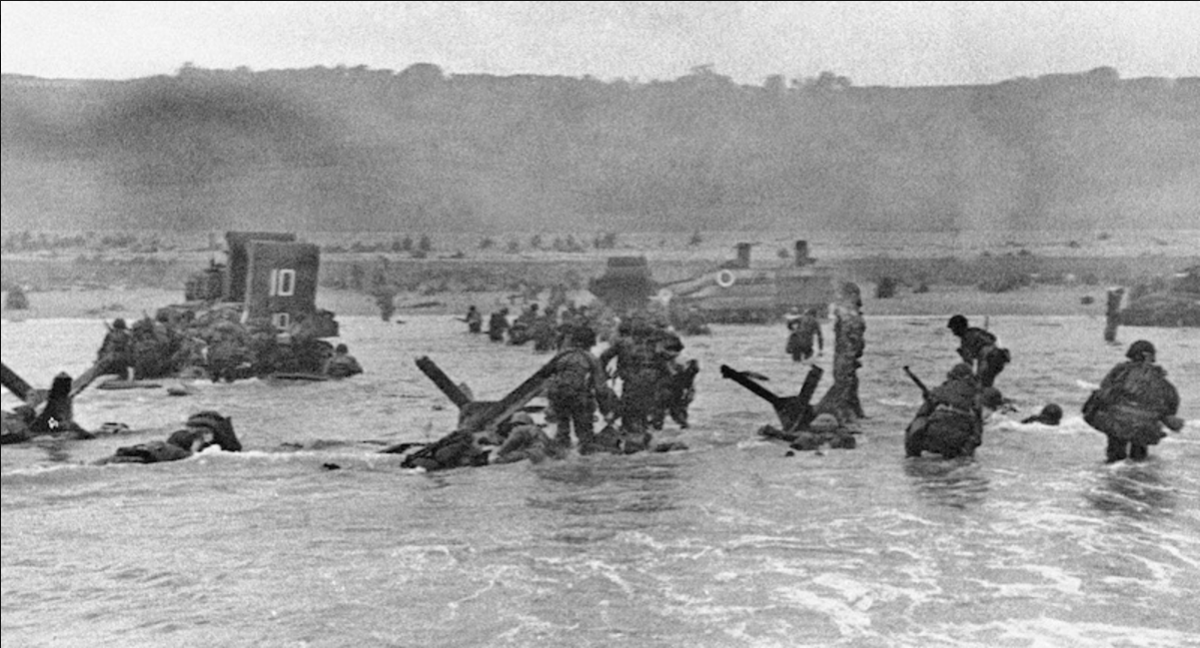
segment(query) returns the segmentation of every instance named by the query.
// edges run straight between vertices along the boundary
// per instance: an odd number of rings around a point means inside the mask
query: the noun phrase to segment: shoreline
[[[1105,286],[1083,286],[1036,285],[1001,293],[985,293],[974,287],[934,285],[925,293],[902,291],[890,299],[874,298],[874,282],[860,282],[864,300],[863,311],[868,316],[937,316],[958,313],[974,316],[1079,316],[1104,317]],[[0,315],[4,321],[51,319],[82,319],[111,320],[117,318],[134,319],[153,314],[159,308],[182,301],[182,291],[151,288],[90,288],[35,291],[27,293],[30,307],[25,310],[4,309]],[[397,293],[395,319],[410,315],[462,315],[472,303],[486,314],[502,305],[512,307],[511,293],[503,291],[426,294],[408,291]],[[381,317],[373,296],[352,290],[321,288],[317,296],[318,307],[330,310],[340,317]],[[1084,297],[1092,297],[1092,304],[1083,304]]]

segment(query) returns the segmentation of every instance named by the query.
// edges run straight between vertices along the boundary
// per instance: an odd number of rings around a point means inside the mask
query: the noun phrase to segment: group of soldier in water
[[[182,376],[231,382],[235,380],[281,373],[327,374],[337,378],[361,373],[361,367],[347,359],[348,350],[335,348],[312,333],[303,321],[290,325],[282,335],[274,324],[266,319],[242,321],[237,310],[210,309],[197,314],[191,310],[164,308],[153,317],[146,316],[129,325],[119,317],[109,327],[98,354],[97,371],[102,375],[111,374],[130,379],[154,379],[173,376]]]
[[[963,315],[954,315],[947,326],[960,340],[958,352],[963,361],[948,372],[946,381],[932,390],[924,390],[924,402],[906,432],[905,443],[906,454],[912,458],[929,451],[949,458],[972,455],[982,442],[983,413],[1003,406],[1004,398],[994,386],[996,378],[1011,360],[1010,352],[1000,346],[995,335],[986,330],[971,326]],[[1184,422],[1177,416],[1180,400],[1177,390],[1166,378],[1166,371],[1156,364],[1156,350],[1151,342],[1139,340],[1130,345],[1124,361],[1113,368],[1083,406],[1084,421],[1107,436],[1106,461],[1111,463],[1127,459],[1139,461],[1148,458],[1148,447],[1165,437],[1164,427],[1173,431],[1181,430]],[[1050,402],[1039,413],[1021,422],[1058,425],[1063,415],[1061,406]]]
[[[544,433],[525,412],[513,416],[502,427],[486,462],[498,463],[561,456],[575,442],[581,455],[596,451],[633,452],[652,448],[652,430],[661,430],[668,417],[684,430],[699,368],[697,360],[681,361],[683,341],[662,318],[641,310],[618,318],[574,304],[542,311],[533,303],[510,324],[506,307],[491,314],[486,332],[490,340],[518,345],[533,340],[536,351],[556,350],[546,388],[546,420],[557,428],[553,438]],[[929,390],[910,373],[923,392],[923,402],[905,433],[905,454],[912,458],[927,452],[949,458],[972,455],[982,442],[984,415],[1006,402],[994,383],[1012,358],[993,333],[971,325],[965,316],[955,314],[946,325],[958,339],[961,362],[950,369],[943,383]],[[1165,436],[1164,427],[1178,432],[1183,423],[1177,416],[1180,396],[1156,362],[1155,347],[1141,339],[1129,347],[1126,361],[1113,368],[1083,407],[1084,421],[1107,436],[1106,460],[1146,459],[1149,448]],[[858,375],[866,342],[861,297],[855,285],[847,283],[832,311],[834,340],[833,383],[807,419],[795,421],[798,428],[852,430],[865,415],[858,394]],[[143,358],[152,348],[139,349],[138,334],[160,346],[169,342],[171,325],[148,318],[131,329],[117,319],[101,347],[99,365],[103,373],[135,373],[132,368],[154,361]],[[201,447],[215,444],[227,450],[240,448],[228,419],[210,414],[223,421],[216,436],[203,430],[175,434],[165,443],[123,449],[113,461],[148,461],[184,458]],[[789,313],[786,351],[796,362],[808,362],[825,351],[817,311]],[[246,330],[218,321],[205,325],[210,337],[200,358],[218,367],[214,380],[223,376],[221,367],[245,365],[221,360],[224,346],[256,348]],[[343,344],[323,355],[321,372],[336,379],[357,375],[363,369]],[[1064,412],[1053,402],[1024,422],[1057,425]],[[472,305],[463,319],[470,333],[484,333],[482,314]],[[597,330],[616,320],[606,349],[596,356]],[[783,438],[793,438],[809,429],[782,430]],[[595,432],[596,412],[603,416],[603,430]],[[198,353],[181,343],[175,354]],[[609,383],[620,381],[619,396]],[[171,365],[179,358],[159,360]]]
[[[651,448],[651,430],[661,430],[669,416],[682,430],[688,427],[688,408],[694,396],[694,380],[700,369],[697,360],[680,361],[684,342],[663,320],[648,313],[632,313],[621,319],[607,348],[597,356],[591,352],[597,343],[597,328],[602,328],[601,311],[591,312],[587,306],[567,305],[557,313],[548,308],[541,312],[537,304],[531,304],[510,326],[506,307],[490,314],[488,338],[499,342],[507,332],[509,344],[520,345],[532,340],[536,351],[557,349],[546,391],[548,406],[545,418],[557,426],[553,440],[561,449],[571,446],[572,432],[582,455],[598,451],[633,452]],[[524,451],[524,442],[506,439],[496,453],[500,457],[509,457],[514,451]],[[471,333],[481,333],[481,317],[472,305],[464,319]],[[597,411],[604,417],[605,427],[598,435],[594,428]],[[610,377],[621,382],[620,396],[609,385]],[[516,437],[527,441],[538,438],[527,430]]]

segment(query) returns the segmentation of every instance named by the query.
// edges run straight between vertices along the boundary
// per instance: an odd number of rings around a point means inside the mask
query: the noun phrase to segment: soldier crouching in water
[[[939,454],[948,459],[963,456],[973,456],[976,448],[982,444],[983,408],[995,409],[1003,400],[995,388],[985,388],[980,385],[969,365],[961,363],[949,370],[945,382],[926,393],[924,402],[906,431],[905,440],[906,457],[919,457],[923,451]]]
[[[1012,359],[1008,350],[1000,347],[995,335],[984,329],[970,326],[966,317],[962,315],[954,315],[949,319],[947,327],[960,339],[960,347],[956,350],[965,364],[978,367],[977,375],[982,387],[992,387],[996,377]]]
[[[608,389],[605,383],[606,375],[599,359],[589,351],[596,342],[595,332],[587,327],[574,327],[565,338],[566,348],[552,360],[553,372],[548,381],[547,398],[557,421],[557,430],[555,441],[564,449],[570,447],[572,426],[578,440],[581,453],[589,452],[593,441],[593,420],[598,400],[605,402],[603,395]]]
[[[342,343],[336,346],[334,353],[324,364],[322,372],[324,375],[335,378],[345,378],[355,376],[363,373],[363,369],[355,357],[349,354],[348,347],[346,344]]]
[[[1149,341],[1139,340],[1131,345],[1126,354],[1128,361],[1116,365],[1103,380],[1099,389],[1093,392],[1083,407],[1084,418],[1087,423],[1107,436],[1106,460],[1110,463],[1130,458],[1137,462],[1148,458],[1148,446],[1157,444],[1166,434],[1161,430],[1164,425],[1174,431],[1180,431],[1184,422],[1176,416],[1180,400],[1177,390],[1166,378],[1166,371],[1155,363],[1156,349]]]

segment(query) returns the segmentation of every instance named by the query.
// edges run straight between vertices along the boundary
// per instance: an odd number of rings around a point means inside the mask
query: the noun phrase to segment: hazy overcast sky
[[[186,61],[202,67],[264,69],[343,65],[400,70],[416,62],[434,63],[448,73],[591,75],[600,78],[672,79],[706,63],[741,83],[758,83],[773,73],[796,79],[829,70],[850,78],[857,85],[929,85],[994,82],[1013,77],[1083,71],[1104,65],[1117,68],[1123,77],[1200,75],[1200,2],[1184,2],[526,2],[16,2],[0,1],[0,66],[3,72],[65,78],[127,78],[175,72]]]

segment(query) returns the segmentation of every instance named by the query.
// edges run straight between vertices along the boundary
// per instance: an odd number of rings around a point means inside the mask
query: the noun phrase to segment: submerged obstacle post
[[[473,400],[446,375],[435,362],[425,355],[416,360],[418,368],[459,408],[458,428],[433,444],[404,443],[396,444],[380,451],[384,453],[401,454],[421,445],[434,448],[445,445],[462,443],[472,437],[490,434],[503,422],[526,406],[528,402],[542,393],[554,369],[554,360],[549,361],[523,382],[498,401],[487,401]]]
[[[15,395],[22,399],[28,406],[40,409],[30,426],[31,431],[35,433],[52,433],[64,431],[77,431],[81,429],[73,420],[73,397],[77,392],[73,387],[73,382],[70,376],[64,372],[60,372],[54,379],[50,390],[46,391],[35,389],[17,373],[4,364],[0,362],[0,382]]]
[[[1124,288],[1118,287],[1108,288],[1106,295],[1106,323],[1103,335],[1104,342],[1115,343],[1120,322],[1120,313],[1122,300],[1125,292]]]
[[[12,393],[17,396],[28,404],[34,397],[35,390],[19,375],[5,364],[0,361],[0,383]]]
[[[783,431],[790,432],[805,428],[813,419],[815,415],[810,404],[823,373],[822,369],[815,365],[810,368],[798,396],[782,397],[777,395],[764,387],[745,373],[722,364],[720,372],[722,377],[733,381],[770,403],[780,421]]]
[[[449,399],[460,410],[473,400],[446,375],[435,362],[426,356],[421,356],[415,360],[417,366]]]

